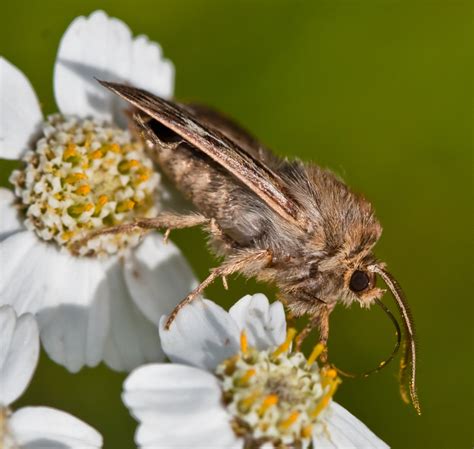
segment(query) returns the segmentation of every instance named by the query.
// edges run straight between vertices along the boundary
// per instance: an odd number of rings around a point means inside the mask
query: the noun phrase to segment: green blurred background
[[[144,33],[162,44],[166,56],[176,63],[176,97],[210,103],[235,117],[280,154],[313,160],[340,173],[353,188],[364,193],[374,204],[385,230],[376,254],[387,263],[405,289],[415,317],[419,338],[419,392],[423,410],[421,418],[401,401],[398,392],[396,364],[369,379],[344,381],[336,399],[394,448],[472,448],[473,401],[472,250],[470,234],[472,228],[473,80],[473,1],[249,1],[144,1],[43,0],[2,3],[0,25],[0,53],[23,70],[34,84],[46,112],[55,111],[52,89],[52,69],[59,38],[72,19],[100,8],[126,21],[135,33]],[[119,400],[124,374],[114,373],[102,366],[73,376],[41,355],[40,367],[21,404],[42,404],[62,408],[86,420],[102,432],[108,449],[131,448],[135,424]],[[362,311],[355,307],[349,310],[337,308],[332,318],[330,349],[332,359],[346,369],[367,369],[379,361],[392,348],[393,330],[380,310]],[[199,231],[174,232],[173,238],[188,254],[198,276],[203,278],[214,262]],[[231,281],[229,293],[218,282],[206,295],[227,307],[246,292],[262,291],[272,296],[273,289],[240,279]],[[3,186],[12,165],[2,161],[0,167]]]

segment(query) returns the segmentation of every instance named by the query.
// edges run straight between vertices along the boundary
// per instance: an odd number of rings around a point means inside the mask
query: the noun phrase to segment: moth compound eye
[[[357,293],[362,291],[366,289],[369,285],[370,281],[368,276],[366,272],[358,270],[357,270],[352,274],[349,285],[350,290]]]

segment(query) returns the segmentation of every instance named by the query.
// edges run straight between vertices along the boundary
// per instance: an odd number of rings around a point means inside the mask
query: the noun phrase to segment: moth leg
[[[324,348],[323,352],[321,354],[320,359],[322,363],[326,363],[328,358],[327,343],[329,335],[329,317],[330,311],[327,306],[322,306],[317,318],[317,325],[319,329],[320,343],[323,344]]]
[[[199,285],[184,298],[174,309],[168,317],[165,324],[165,329],[168,330],[181,309],[185,306],[190,303],[202,293],[205,288],[211,284],[216,278],[228,276],[236,272],[243,271],[254,271],[256,272],[270,263],[272,259],[271,251],[267,250],[245,250],[225,261],[222,265],[211,270],[210,275]]]
[[[101,235],[127,233],[139,231],[144,232],[155,229],[167,229],[165,236],[166,240],[171,229],[182,229],[201,225],[209,223],[209,219],[200,214],[194,214],[184,215],[164,212],[153,218],[138,218],[131,222],[104,228],[89,232],[85,237],[80,239],[73,243],[72,250],[74,253],[78,253],[79,249],[89,241]]]
[[[295,341],[295,348],[297,352],[299,352],[304,341],[315,327],[317,326],[317,324],[314,319],[311,319],[305,326],[300,333],[296,336]]]
[[[164,243],[168,243],[169,237],[171,232],[171,228],[167,228],[164,234],[163,235],[163,241]]]
[[[224,276],[222,276],[222,280],[223,286],[225,290],[228,290],[228,283],[227,278],[224,274]]]
[[[329,317],[331,310],[327,305],[321,305],[317,310],[317,311],[310,319],[306,325],[303,329],[298,335],[295,340],[295,345],[296,351],[300,351],[302,345],[305,339],[306,339],[313,329],[318,328],[319,332],[320,343],[324,346],[324,350],[320,357],[321,361],[326,364],[327,358],[327,344],[329,333]]]

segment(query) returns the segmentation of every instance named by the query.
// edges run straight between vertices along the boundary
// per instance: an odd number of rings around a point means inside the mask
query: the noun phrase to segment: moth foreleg
[[[181,309],[200,295],[204,290],[208,286],[216,279],[220,277],[223,278],[237,272],[242,271],[250,272],[257,271],[270,263],[272,259],[270,250],[252,249],[253,250],[244,250],[231,257],[220,266],[212,269],[210,275],[199,285],[184,298],[174,309],[168,317],[165,324],[165,329],[168,330]]]
[[[329,334],[329,317],[330,311],[327,306],[322,306],[319,314],[317,318],[317,325],[319,329],[320,342],[325,348],[320,357],[322,363],[326,363],[328,356],[327,345]]]
[[[319,338],[320,342],[325,348],[320,357],[322,362],[326,364],[327,358],[327,343],[329,335],[329,317],[331,310],[327,305],[322,305],[317,308],[317,312],[312,315],[304,328],[298,335],[295,340],[295,345],[296,351],[300,351],[301,346],[313,329],[317,328],[319,332]]]
[[[316,323],[312,320],[310,318],[310,320],[305,326],[298,334],[295,339],[295,349],[298,353],[299,352],[301,351],[301,347],[303,343],[308,336],[315,327],[316,327]]]
[[[125,223],[92,231],[82,238],[73,243],[72,248],[72,252],[79,252],[79,249],[89,241],[102,235],[128,233],[139,231],[144,232],[155,229],[166,229],[165,240],[168,236],[171,229],[182,229],[207,224],[211,221],[203,215],[194,213],[186,215],[164,212],[155,217],[151,218],[137,218],[129,223]]]

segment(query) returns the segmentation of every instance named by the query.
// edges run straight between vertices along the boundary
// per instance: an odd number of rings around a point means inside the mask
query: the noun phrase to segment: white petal
[[[127,119],[123,113],[128,105],[99,84],[95,78],[111,81],[124,82],[148,89],[155,93],[170,97],[173,88],[174,72],[172,64],[168,61],[162,59],[160,47],[141,36],[133,40],[131,32],[126,23],[114,18],[110,18],[102,11],[96,11],[88,17],[79,17],[74,20],[63,35],[55,64],[54,85],[56,100],[62,113],[84,116],[93,116],[124,125]]]
[[[10,306],[2,306],[0,309],[0,406],[7,406],[13,402],[24,392],[30,381],[37,365],[39,354],[39,339],[37,323],[32,315],[28,314],[24,314],[17,319],[15,312]]]
[[[135,305],[127,289],[119,263],[110,266],[107,276],[111,300],[110,307],[110,328],[105,346],[104,359],[105,363],[114,370],[125,371],[130,371],[138,366],[148,362],[162,361],[164,357],[159,338],[158,328],[145,317]]]
[[[0,56],[0,158],[9,159],[19,159],[33,137],[39,129],[43,118],[37,97],[30,83],[24,74],[17,68],[5,59]]]
[[[22,228],[22,224],[19,218],[18,212],[14,205],[15,196],[10,190],[2,187],[0,187],[0,241],[7,237],[9,235],[21,229]]]
[[[280,345],[285,340],[286,332],[286,322],[284,310],[282,303],[277,301],[270,305],[266,296],[262,294],[257,294],[253,295],[247,295],[234,304],[229,311],[230,314],[237,324],[240,330],[245,330],[248,339],[249,345],[256,347],[261,350]]]
[[[61,40],[56,60],[54,72],[54,88],[56,101],[60,110],[64,114],[70,114],[82,116],[92,116],[110,121],[115,121],[114,112],[116,108],[117,98],[98,83],[95,78],[107,80],[125,82],[130,70],[132,41],[130,29],[122,21],[109,17],[102,11],[96,11],[88,17],[77,17],[68,27]]]
[[[97,431],[87,424],[71,415],[65,412],[51,408],[45,407],[25,407],[15,412],[9,420],[9,425],[14,437],[20,448],[31,449],[92,449],[102,447],[103,442],[102,437]]]
[[[11,304],[19,314],[29,312],[36,314],[40,329],[41,339],[45,349],[51,358],[73,372],[78,371],[83,365],[96,366],[102,358],[103,347],[109,324],[109,294],[103,264],[96,260],[85,258],[79,259],[58,251],[54,246],[40,241],[31,231],[21,231],[0,242],[0,266],[2,274],[0,278],[0,304]]]
[[[136,38],[133,42],[131,72],[129,80],[131,84],[147,90],[156,95],[166,98],[172,97],[174,88],[174,67],[171,61],[164,59],[162,55],[162,50],[159,44],[151,41],[145,36],[141,35]]]
[[[145,449],[198,448],[243,448],[243,442],[236,437],[231,429],[229,416],[222,405],[222,394],[218,381],[213,375],[198,369],[181,365],[157,364],[142,367],[133,372],[124,383],[123,401],[140,424],[134,440],[140,447]]]
[[[161,316],[171,313],[172,309],[198,284],[189,265],[177,247],[171,241],[165,244],[161,235],[155,233],[146,237],[140,246],[126,258],[124,268],[125,279],[131,294],[141,311],[158,326]]]
[[[372,448],[385,449],[390,447],[380,439],[364,424],[339,404],[332,402],[330,406],[331,415],[327,418],[327,428],[325,434],[314,436],[313,441],[314,447],[321,448],[367,449]]]
[[[235,322],[226,311],[212,301],[196,299],[180,311],[169,330],[164,329],[166,317],[162,318],[160,324],[160,336],[164,352],[173,362],[191,365],[213,371],[220,362],[239,351],[239,330]]]

